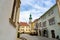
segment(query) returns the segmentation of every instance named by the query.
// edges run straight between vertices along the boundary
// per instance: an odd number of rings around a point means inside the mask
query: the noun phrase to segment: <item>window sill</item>
[[[16,27],[15,22],[12,22],[14,21],[10,18],[9,17],[9,22],[15,27]]]

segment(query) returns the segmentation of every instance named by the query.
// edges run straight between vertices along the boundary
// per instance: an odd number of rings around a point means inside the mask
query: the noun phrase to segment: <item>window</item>
[[[28,29],[25,30],[28,31]]]
[[[46,27],[46,22],[47,21],[43,22],[43,27]]]
[[[24,31],[24,29],[21,29],[21,31]]]
[[[16,4],[16,0],[14,0],[14,2],[12,12],[11,18],[13,19],[14,15],[15,6]]]
[[[29,26],[26,26],[26,28],[29,28]]]
[[[21,28],[24,28],[24,26],[21,26]]]
[[[50,17],[53,13],[53,10],[52,10],[48,13],[49,15]]]
[[[36,30],[38,27],[38,23],[36,23]]]
[[[46,15],[44,15],[43,18],[43,20],[46,19]]]
[[[39,24],[41,28],[41,21]]]
[[[54,17],[50,19],[49,20],[49,25],[51,25],[55,24],[55,18]]]
[[[27,30],[30,31],[30,29]]]

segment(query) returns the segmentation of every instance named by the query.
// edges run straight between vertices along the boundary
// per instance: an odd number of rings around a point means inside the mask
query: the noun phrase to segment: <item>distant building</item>
[[[60,39],[60,18],[58,10],[58,7],[56,3],[53,7],[52,7],[45,13],[39,18],[38,22],[40,29],[39,27],[40,31],[40,35],[43,36],[51,38],[56,38],[58,35]]]
[[[30,25],[25,22],[20,22],[19,25],[20,25],[19,28],[19,32],[22,33],[30,33],[31,29],[31,27],[29,26]]]
[[[34,25],[34,29],[37,35],[39,35],[39,28],[38,24],[39,26],[38,21],[40,19],[36,19],[33,21]]]
[[[18,29],[17,31],[18,27],[19,18],[20,10],[20,0],[0,0],[0,40],[17,40],[18,36],[17,37],[18,31]]]
[[[30,13],[29,21],[30,25],[32,22],[32,15]]]

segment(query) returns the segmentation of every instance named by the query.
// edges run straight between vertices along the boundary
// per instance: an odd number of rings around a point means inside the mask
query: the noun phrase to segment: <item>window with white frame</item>
[[[55,23],[55,17],[52,18],[47,21],[49,21],[49,25],[54,25]]]
[[[46,21],[43,22],[43,27],[46,27]]]
[[[52,10],[48,13],[49,15],[50,16],[55,12]]]
[[[40,28],[41,26],[41,21],[39,24]]]

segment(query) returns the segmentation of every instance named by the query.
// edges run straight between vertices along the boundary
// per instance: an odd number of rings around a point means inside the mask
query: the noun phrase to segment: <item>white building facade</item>
[[[16,22],[19,22],[19,15],[20,11],[19,13],[20,9],[20,0],[0,0],[0,40],[17,40],[17,33],[18,23]],[[15,14],[16,14],[16,15],[15,16]],[[14,15],[14,16],[13,17],[13,15]]]
[[[58,35],[60,38],[60,18],[58,10],[57,4],[56,4],[52,7],[45,13],[39,18],[38,22],[40,31],[40,35],[43,36],[45,36],[51,38],[56,38]]]

